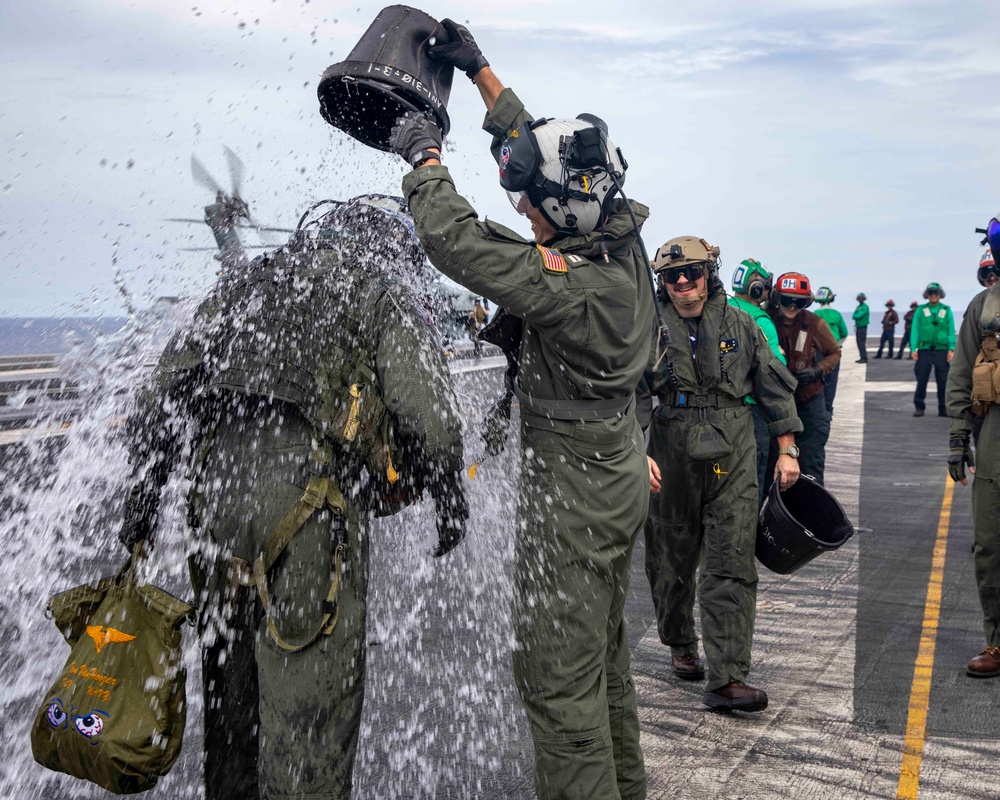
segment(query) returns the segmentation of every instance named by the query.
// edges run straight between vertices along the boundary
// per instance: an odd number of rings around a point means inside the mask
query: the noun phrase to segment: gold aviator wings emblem
[[[87,626],[86,631],[89,636],[94,640],[97,653],[99,654],[104,646],[110,643],[126,643],[134,640],[136,636],[130,635],[113,628],[105,628],[102,626]]]

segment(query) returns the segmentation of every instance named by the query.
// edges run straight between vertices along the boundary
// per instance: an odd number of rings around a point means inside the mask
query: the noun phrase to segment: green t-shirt
[[[728,300],[729,304],[746,312],[753,318],[760,328],[774,354],[778,357],[782,364],[786,364],[786,358],[779,345],[776,327],[767,312],[751,301],[740,297],[730,296]]]
[[[847,338],[849,331],[843,316],[839,311],[827,305],[824,305],[815,311],[816,315],[820,317],[826,321],[831,331],[837,339],[840,344]]]

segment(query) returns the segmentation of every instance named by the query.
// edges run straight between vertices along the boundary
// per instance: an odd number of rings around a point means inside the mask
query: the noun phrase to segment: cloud
[[[996,208],[995,181],[1000,159],[993,147],[1000,106],[992,90],[1000,64],[992,38],[1000,11],[974,2],[879,2],[864,0],[708,0],[695,4],[510,1],[505,3],[433,0],[422,7],[432,15],[466,20],[498,72],[538,115],[601,114],[631,163],[626,189],[653,210],[645,232],[651,247],[680,233],[696,233],[722,245],[727,260],[750,252],[781,271],[797,267],[840,290],[871,275],[919,283],[968,262],[972,281],[980,249],[971,229]],[[404,167],[394,157],[368,150],[325,124],[317,114],[316,81],[327,64],[343,59],[383,5],[365,0],[344,3],[256,0],[51,0],[0,5],[0,192],[0,264],[0,313],[67,305],[109,285],[111,245],[119,241],[119,262],[133,285],[149,292],[203,289],[216,267],[207,254],[180,254],[174,248],[211,242],[208,231],[161,222],[164,216],[197,216],[208,197],[189,177],[192,151],[224,182],[222,142],[233,146],[247,164],[246,196],[260,219],[291,226],[310,201],[371,191],[397,192]],[[449,110],[453,124],[446,160],[458,185],[480,211],[518,229],[520,222],[497,187],[477,91],[461,76],[454,83]]]

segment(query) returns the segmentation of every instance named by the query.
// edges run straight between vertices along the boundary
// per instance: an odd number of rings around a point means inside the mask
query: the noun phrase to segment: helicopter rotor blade
[[[295,232],[294,229],[290,229],[272,226],[260,226],[248,224],[238,224],[233,227],[241,229],[269,232],[286,233],[290,234]],[[205,219],[191,218],[161,218],[161,221],[167,221],[191,224],[206,225]]]
[[[233,196],[242,199],[242,185],[245,174],[245,165],[232,149],[225,145],[223,145],[230,174]]]
[[[243,228],[249,228],[254,230],[267,232],[294,233],[294,229],[289,229],[278,227],[251,225],[247,225],[245,226],[237,226]]]
[[[218,247],[179,247],[174,249],[177,251],[186,252],[218,252]],[[243,248],[246,250],[270,250],[277,249],[272,245],[252,245],[248,246],[244,245]]]
[[[196,183],[207,188],[211,191],[217,193],[223,192],[222,188],[214,178],[210,174],[200,160],[192,153],[191,164],[193,177]]]

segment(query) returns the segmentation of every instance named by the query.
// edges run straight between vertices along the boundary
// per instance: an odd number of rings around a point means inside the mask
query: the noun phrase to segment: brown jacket
[[[791,321],[779,314],[775,322],[778,333],[779,342],[786,355],[788,369],[794,373],[817,364],[817,355],[823,357],[818,363],[824,377],[831,373],[841,360],[841,349],[829,327],[825,321],[812,312],[803,309]],[[817,380],[811,383],[801,385],[796,389],[795,396],[797,405],[803,405],[822,393],[824,389],[824,380]]]
[[[897,313],[894,309],[888,309],[883,316],[882,323],[883,330],[893,330],[899,321],[899,317]]]

